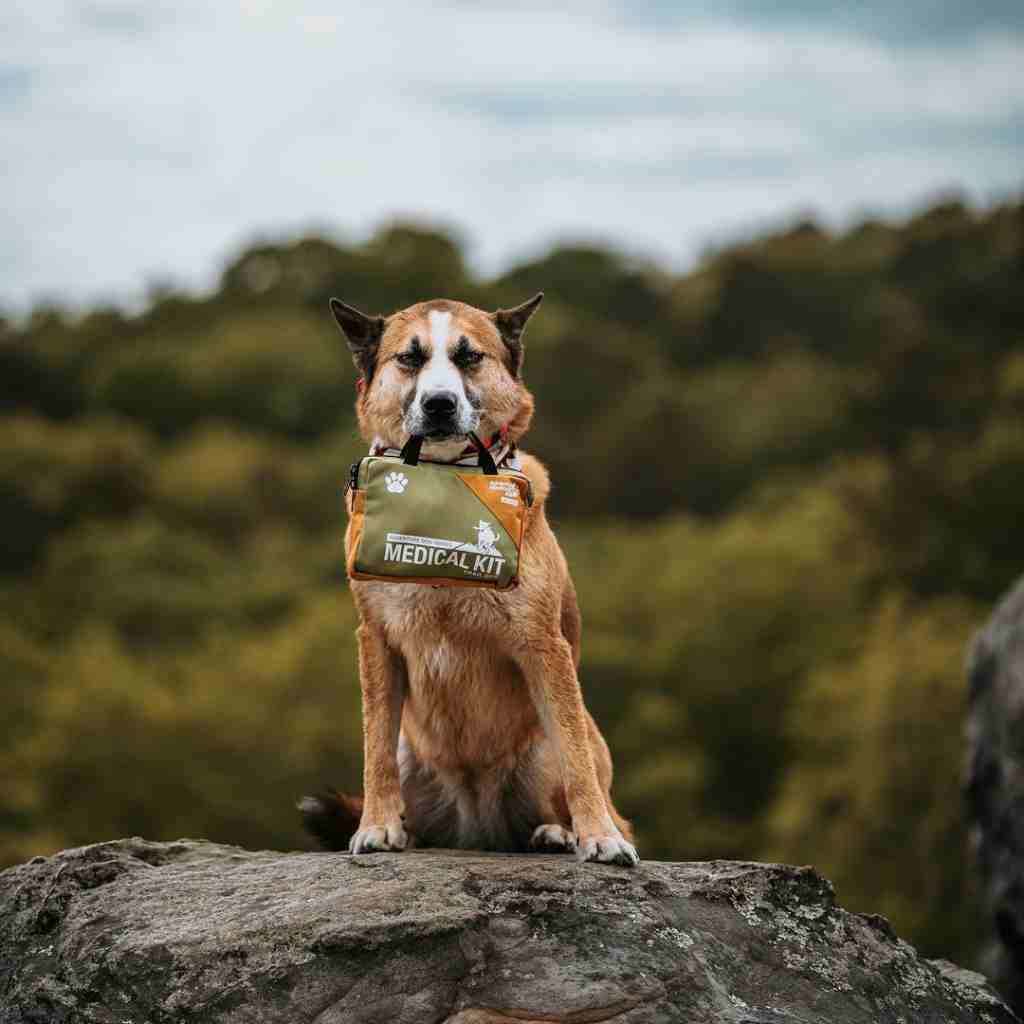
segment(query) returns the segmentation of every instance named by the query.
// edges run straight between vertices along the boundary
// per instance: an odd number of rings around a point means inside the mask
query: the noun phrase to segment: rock
[[[811,1024],[815,1022],[1008,1022],[1017,1020],[974,973],[920,958],[881,918],[848,913],[836,906],[831,885],[811,869],[737,862],[645,863],[635,870],[577,863],[569,857],[423,852],[352,857],[342,854],[253,852],[199,841],[160,843],[131,839],[82,847],[0,873],[0,1022],[159,1024],[173,1022],[521,1024],[525,1022],[730,1022],[734,1024]]]
[[[1024,1013],[1024,579],[1000,602],[986,627],[977,634],[968,662],[970,693],[966,790],[984,901],[992,927],[992,938],[983,956],[983,965],[995,985],[1020,1015]]]

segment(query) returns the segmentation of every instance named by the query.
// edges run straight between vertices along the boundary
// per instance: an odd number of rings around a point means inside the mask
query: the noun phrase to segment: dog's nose
[[[456,395],[450,391],[434,391],[424,396],[421,403],[424,411],[429,417],[437,419],[453,416],[457,407]]]

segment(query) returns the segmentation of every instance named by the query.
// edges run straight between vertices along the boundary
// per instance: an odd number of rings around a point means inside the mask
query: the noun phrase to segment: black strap
[[[404,464],[412,466],[416,466],[419,462],[420,452],[424,439],[423,435],[411,435],[401,450],[401,458]]]
[[[493,458],[487,448],[474,433],[470,432],[468,436],[472,443],[477,449],[479,457],[479,466],[486,475],[498,475],[498,470]],[[423,435],[411,435],[402,449],[400,456],[404,464],[411,466],[418,465],[421,450],[424,440]]]
[[[475,434],[470,432],[468,436],[477,449],[479,454],[479,466],[486,475],[498,475],[498,470],[492,456],[487,448]]]

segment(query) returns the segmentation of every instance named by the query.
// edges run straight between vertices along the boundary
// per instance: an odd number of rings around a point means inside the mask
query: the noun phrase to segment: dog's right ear
[[[369,316],[335,298],[330,298],[330,307],[333,315],[345,338],[352,355],[356,368],[360,371],[367,382],[372,378],[379,345],[385,326],[385,318],[380,316],[374,317]]]

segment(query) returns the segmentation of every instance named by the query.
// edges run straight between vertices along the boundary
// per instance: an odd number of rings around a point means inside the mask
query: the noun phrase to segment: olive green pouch
[[[529,478],[514,469],[498,469],[484,446],[474,438],[480,454],[479,467],[418,461],[422,437],[412,437],[399,456],[368,456],[353,465],[349,483],[352,493],[347,571],[350,579],[507,589],[518,584],[520,550],[532,494]]]

